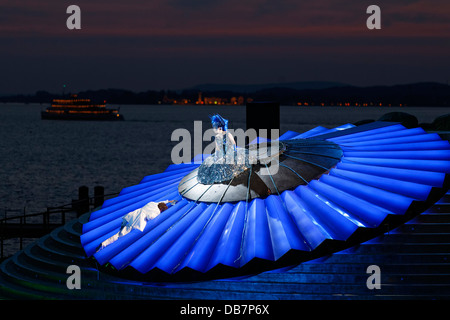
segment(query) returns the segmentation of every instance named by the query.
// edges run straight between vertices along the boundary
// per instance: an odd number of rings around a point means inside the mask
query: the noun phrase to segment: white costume
[[[139,229],[137,230],[143,231],[146,225],[148,220],[154,219],[156,217],[161,213],[159,207],[158,209],[158,204],[162,202],[168,204],[169,200],[154,202],[150,202],[143,207],[135,210],[125,215],[122,219],[122,223],[120,231],[114,235],[103,242],[99,248],[99,250],[104,248],[115,241],[120,237],[126,235],[134,229]]]

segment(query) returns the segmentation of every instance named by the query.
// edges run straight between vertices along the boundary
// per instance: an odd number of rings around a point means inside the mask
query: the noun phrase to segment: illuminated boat
[[[124,116],[120,114],[118,109],[106,108],[105,103],[92,103],[90,99],[82,99],[77,97],[77,95],[72,95],[70,99],[54,99],[50,107],[41,112],[41,119],[50,120],[102,120],[111,121],[124,120]]]
[[[243,173],[245,183],[220,182],[209,185],[201,184],[197,178],[198,170],[206,155],[199,155],[190,163],[172,164],[164,172],[145,177],[139,184],[125,188],[117,197],[106,201],[100,209],[91,213],[88,222],[84,224],[80,239],[86,253],[102,270],[125,278],[149,281],[186,281],[243,276],[297,265],[359,244],[395,228],[426,210],[445,194],[450,185],[450,144],[435,133],[428,133],[421,128],[408,129],[398,123],[376,122],[355,127],[350,124],[331,129],[317,127],[304,133],[289,131],[280,136],[277,152],[279,156],[279,170],[274,174],[262,159],[252,172]],[[143,232],[136,229],[102,250],[96,251],[99,244],[120,230],[122,216],[152,201],[161,201],[168,199],[179,200],[176,204],[148,222]],[[261,182],[271,189],[268,195],[258,195],[257,190]]]

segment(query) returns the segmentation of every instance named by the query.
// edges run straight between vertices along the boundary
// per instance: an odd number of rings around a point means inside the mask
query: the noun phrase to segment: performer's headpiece
[[[223,117],[218,114],[214,114],[216,115],[209,116],[211,120],[211,123],[214,128],[222,128],[223,131],[227,131],[228,120],[224,119]]]

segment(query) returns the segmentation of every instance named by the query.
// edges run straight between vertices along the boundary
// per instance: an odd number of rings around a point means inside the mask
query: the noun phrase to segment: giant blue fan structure
[[[408,129],[398,123],[386,122],[374,122],[362,126],[344,125],[330,130],[320,126],[301,134],[289,130],[279,138],[278,157],[278,171],[272,174],[270,165],[262,160],[234,180],[204,186],[197,180],[198,169],[206,155],[199,155],[190,163],[172,164],[164,172],[145,177],[139,184],[125,188],[117,197],[107,200],[99,210],[91,212],[89,221],[83,225],[81,241],[86,253],[103,270],[125,278],[156,282],[187,281],[244,276],[275,269],[285,268],[359,244],[396,227],[424,211],[441,198],[449,188],[450,158],[450,144],[435,133],[427,133],[421,127]],[[99,244],[120,230],[122,216],[150,202],[162,200],[179,200],[176,204],[148,222],[143,232],[134,230],[100,251],[96,251]]]

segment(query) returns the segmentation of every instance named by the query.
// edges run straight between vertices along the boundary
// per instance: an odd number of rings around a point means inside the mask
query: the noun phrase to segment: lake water
[[[40,119],[40,112],[46,105],[0,104],[0,153],[0,216],[5,209],[25,209],[29,213],[44,211],[47,206],[56,206],[68,203],[77,198],[79,186],[85,185],[89,187],[92,197],[95,185],[105,186],[105,194],[118,192],[125,187],[139,183],[143,177],[163,171],[171,162],[171,150],[178,142],[171,142],[171,133],[178,128],[185,128],[192,132],[195,120],[203,121],[203,131],[210,128],[208,115],[219,113],[229,120],[229,127],[234,129],[241,128],[245,129],[245,106],[183,106],[155,105],[147,106],[123,105],[120,110],[126,120],[122,122],[54,121]],[[415,115],[420,122],[431,122],[438,116],[448,113],[448,109],[431,107],[397,107],[299,107],[281,106],[281,134],[288,130],[303,132],[320,125],[330,128],[344,124],[366,119],[377,119],[386,112],[401,111]]]

